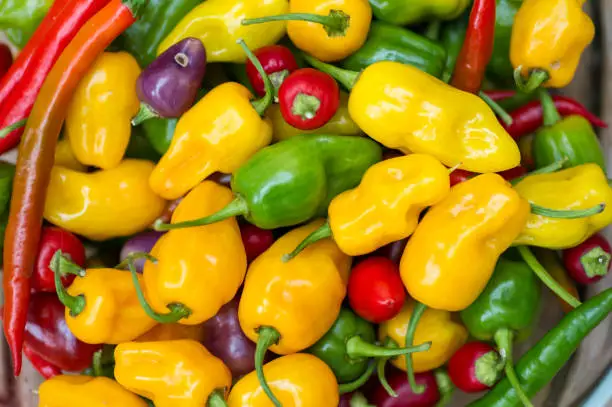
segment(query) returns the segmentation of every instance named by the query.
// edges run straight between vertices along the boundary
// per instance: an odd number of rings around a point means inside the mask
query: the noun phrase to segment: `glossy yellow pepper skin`
[[[529,203],[524,199],[498,174],[483,174],[470,179],[453,187],[445,199],[431,208],[424,217],[409,241],[403,254],[400,264],[401,277],[411,297],[431,308],[452,311],[459,311],[469,306],[482,292],[491,276],[499,256],[511,245],[525,227],[530,210]]]
[[[131,393],[115,381],[105,377],[99,377],[95,378],[88,376],[61,375],[52,378],[42,383],[39,389],[39,407],[108,407],[112,406],[131,407],[147,407],[147,403],[135,394]]]
[[[110,169],[118,166],[123,158],[130,139],[132,128],[131,119],[139,112],[140,102],[136,93],[136,82],[141,71],[136,59],[126,52],[111,53],[106,51],[96,61],[82,80],[80,81],[68,110],[65,122],[65,134],[71,145],[75,155],[82,164],[103,169]]]
[[[447,311],[427,308],[421,317],[415,331],[413,344],[419,344],[431,342],[431,346],[429,350],[412,354],[415,372],[423,372],[435,369],[445,364],[458,349],[467,341],[468,333],[466,327],[452,320],[452,314]],[[404,346],[407,328],[414,309],[414,301],[409,300],[405,304],[400,313],[390,320],[379,325],[379,340],[383,341],[387,338],[392,338],[399,346]],[[405,371],[406,367],[405,357],[401,356],[391,360],[392,364]]]
[[[461,164],[459,168],[478,173],[503,171],[516,167],[520,162],[520,152],[515,142],[502,127],[489,107],[477,96],[454,88],[412,66],[395,62],[380,62],[371,65],[362,72],[352,90],[349,101],[349,111],[353,119],[365,133],[386,147],[407,152],[430,154],[449,167]]]
[[[62,166],[69,169],[79,172],[86,172],[87,168],[77,160],[76,156],[75,156],[69,141],[66,139],[62,139],[57,142],[55,153],[55,159],[54,164],[58,166]]]
[[[526,177],[515,186],[516,191],[524,198],[532,203],[552,209],[571,210],[587,209],[602,204],[606,205],[603,212],[589,217],[577,219],[559,219],[530,214],[527,224],[514,243],[560,250],[579,245],[595,233],[612,223],[612,189],[609,187],[607,177],[599,166],[595,164],[584,164],[579,166],[570,168],[549,174],[534,175]]]
[[[208,62],[228,62],[243,63],[246,59],[245,55],[240,46],[235,42],[239,39],[243,38],[252,50],[274,44],[284,36],[286,31],[286,22],[276,22],[267,24],[246,26],[241,25],[242,20],[248,18],[254,18],[287,13],[289,9],[288,0],[239,0],[235,1],[219,0],[207,0],[187,14],[159,46],[158,55],[162,53],[171,46],[188,37],[195,37],[202,41],[206,49]]]
[[[516,14],[512,31],[510,51],[511,64],[516,68],[522,67],[523,73],[527,74],[532,70],[537,69],[546,71],[550,79],[543,84],[549,87],[560,88],[566,86],[572,81],[580,60],[581,54],[594,38],[595,32],[594,24],[590,17],[581,9],[585,0],[525,0]]]
[[[312,355],[308,354],[297,353],[279,358],[264,365],[263,369],[269,385],[275,395],[284,407],[337,407],[339,402],[339,391],[336,379],[332,371],[324,362]],[[254,371],[238,381],[231,390],[228,400],[228,407],[268,407],[273,405],[261,387]]]
[[[208,399],[214,393],[219,392],[218,396],[224,398],[224,394],[230,387],[232,383],[232,378],[230,370],[221,360],[214,356],[201,344],[192,340],[170,341],[142,343],[129,342],[118,345],[115,349],[115,377],[119,384],[133,392],[149,399],[158,407],[200,407],[207,406]]]
[[[269,120],[261,117],[253,107],[250,100],[252,96],[247,88],[237,83],[230,82],[220,85],[211,91],[179,119],[170,147],[158,163],[150,178],[150,186],[159,195],[167,199],[176,199],[182,196],[211,174],[218,171],[229,174],[234,172],[253,154],[270,143],[272,139],[272,127]]]
[[[349,95],[344,92],[340,92],[340,105],[334,116],[322,127],[315,130],[301,130],[294,127],[287,123],[280,112],[280,108],[278,104],[274,104],[266,111],[266,115],[270,118],[273,130],[273,137],[275,141],[285,140],[294,136],[304,134],[330,134],[352,136],[362,135],[363,133],[359,127],[351,118],[348,109],[348,103]]]
[[[288,253],[312,232],[322,225],[322,220],[318,220],[291,231],[279,239],[250,265],[247,274],[238,312],[240,324],[247,337],[256,342],[258,338],[257,329],[263,326],[273,327],[281,334],[279,343],[270,347],[273,352],[283,355],[299,352],[312,345],[326,333],[336,320],[345,295],[351,259],[341,251],[331,239],[322,240],[310,246],[289,262],[283,262],[282,258],[284,254]]]
[[[181,303],[192,312],[188,317],[180,320],[180,324],[193,325],[200,324],[214,316],[222,306],[234,298],[245,277],[247,266],[245,251],[236,219],[233,217],[214,224],[184,229],[171,230],[159,239],[150,254],[157,259],[157,264],[147,261],[144,266],[143,275],[146,297],[153,309],[160,313],[167,313],[169,304]],[[191,220],[207,216],[221,209],[233,200],[233,194],[229,189],[211,181],[205,181],[189,193],[180,203],[173,214],[172,223]]]
[[[152,191],[147,183],[155,165],[150,162],[143,160],[127,159],[113,169],[87,173],[79,172],[60,166],[52,168],[43,217],[50,222],[65,229],[93,240],[106,240],[112,238],[132,235],[146,229],[165,210],[166,202]]]
[[[148,317],[138,301],[130,273],[124,270],[97,268],[87,269],[84,277],[77,277],[66,291],[72,296],[83,296],[85,300],[85,306],[82,312],[74,316],[70,309],[66,306],[65,318],[70,331],[83,342],[91,344],[117,344],[133,340],[139,337],[150,330],[156,325],[155,321]]]
[[[343,252],[352,256],[366,255],[387,244],[410,236],[416,229],[421,211],[426,208],[439,202],[449,193],[450,187],[449,170],[432,156],[421,154],[413,154],[383,161],[369,168],[358,187],[338,195],[330,204],[328,221],[335,241]]]

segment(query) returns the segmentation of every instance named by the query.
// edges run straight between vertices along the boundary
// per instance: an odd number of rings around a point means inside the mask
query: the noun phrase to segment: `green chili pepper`
[[[5,33],[11,42],[18,47],[22,48],[33,34],[53,3],[53,0],[0,0],[0,27]]]
[[[334,324],[326,334],[316,343],[306,351],[324,361],[332,370],[340,383],[346,383],[359,379],[368,369],[371,358],[388,358],[415,352],[428,350],[431,345],[425,344],[412,348],[387,347],[375,345],[376,339],[376,334],[374,326],[358,316],[347,308],[343,308]]]
[[[462,48],[466,33],[469,17],[469,13],[465,13],[455,20],[444,24],[441,29],[440,39],[442,44],[446,51],[446,59],[443,79],[446,83],[450,80],[454,70],[458,56]]]
[[[142,13],[140,17],[121,37],[121,41],[124,48],[136,58],[142,67],[148,66],[157,56],[157,50],[160,44],[170,32],[180,21],[185,15],[202,2],[202,0],[149,0],[147,6]]]
[[[10,198],[11,196],[13,180],[15,172],[15,166],[5,162],[0,162],[0,250],[3,248],[4,238],[6,228],[8,221]],[[0,257],[0,265],[2,265],[2,260]]]
[[[533,141],[532,150],[533,157],[537,168],[542,168],[554,162],[565,159],[564,168],[568,168],[588,163],[594,163],[600,166],[606,172],[604,155],[597,136],[588,120],[581,116],[575,115],[561,118],[555,107],[554,103],[547,91],[542,90],[540,94],[544,118],[544,125],[536,134]]]
[[[139,128],[134,128],[127,147],[125,155],[126,158],[130,158],[148,160],[156,163],[161,157],[160,153],[155,149],[149,141],[148,138],[143,135],[143,131]]]
[[[166,230],[210,224],[234,216],[242,215],[251,223],[263,229],[272,229],[300,224],[313,218],[326,216],[328,206],[331,200],[340,193],[356,186],[368,168],[382,159],[382,148],[370,138],[352,136],[318,135],[298,135],[260,150],[235,172],[232,178],[232,189],[236,197],[233,202],[217,213],[202,219],[168,225],[158,223],[154,226],[158,230]]]
[[[494,38],[494,45],[492,57],[487,67],[487,74],[491,75],[495,81],[510,85],[512,84],[513,72],[514,69],[510,61],[510,41],[515,15],[522,4],[522,0],[497,0],[496,13],[496,20]]]
[[[443,47],[436,42],[406,29],[389,24],[373,21],[367,39],[361,49],[344,60],[341,64],[345,69],[359,71],[376,62],[383,61],[395,61],[414,66],[425,72],[437,77],[441,77],[445,67],[446,53]]]
[[[153,148],[161,155],[165,154],[170,146],[178,121],[177,119],[153,118],[142,123],[140,127],[142,128],[144,136],[146,137]]]
[[[567,362],[583,340],[612,310],[612,288],[607,290],[590,299],[566,315],[556,327],[551,330],[531,349],[519,360],[516,366],[517,376],[524,391],[530,398],[536,395],[559,371]],[[519,406],[520,402],[508,379],[504,379],[484,396],[470,405],[470,407],[514,407]]]
[[[458,17],[468,6],[472,2],[469,0],[431,0],[423,1],[401,0],[369,0],[374,15],[380,20],[397,25],[407,25],[419,22],[439,20],[452,20]]]

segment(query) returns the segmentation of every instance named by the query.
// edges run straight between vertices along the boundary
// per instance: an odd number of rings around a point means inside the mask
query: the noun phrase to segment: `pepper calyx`
[[[513,75],[517,88],[520,92],[529,94],[534,92],[541,86],[550,79],[550,75],[546,70],[540,69],[533,69],[529,70],[529,76],[527,82],[523,77],[523,73],[524,69],[523,66],[519,66],[514,70]]]
[[[600,247],[599,246],[592,249],[581,256],[580,262],[584,269],[586,275],[590,278],[598,276],[605,276],[608,272],[612,256]]]
[[[321,105],[320,99],[315,96],[304,93],[298,93],[292,102],[291,111],[292,114],[299,117],[303,120],[310,120],[314,118],[319,110]]]
[[[492,350],[478,358],[475,362],[475,375],[477,380],[488,387],[492,387],[500,379],[501,373],[504,369],[504,362],[498,353]]]
[[[227,407],[227,404],[224,397],[225,391],[224,389],[218,389],[214,391],[213,391],[208,398],[206,406],[209,407]]]
[[[347,90],[351,90],[357,82],[362,72],[358,72],[345,69],[339,68],[333,65],[322,62],[315,58],[310,55],[303,53],[304,59],[313,67],[321,71],[330,75],[337,81],[343,85]]]
[[[150,119],[156,118],[160,117],[159,114],[154,111],[151,106],[145,103],[141,102],[139,110],[137,114],[132,118],[131,123],[133,127],[137,126]]]

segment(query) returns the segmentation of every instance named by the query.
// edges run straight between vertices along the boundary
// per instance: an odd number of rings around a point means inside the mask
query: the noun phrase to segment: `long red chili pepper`
[[[49,13],[19,56],[16,62],[0,84],[0,128],[4,128],[28,117],[43,83],[47,75],[64,49],[86,22],[103,7],[108,4],[111,0],[56,0]],[[9,150],[17,145],[23,132],[23,128],[19,128],[0,139],[0,154]]]
[[[451,82],[454,87],[472,93],[478,93],[485,75],[485,71],[493,52],[495,23],[496,17],[496,0],[475,0],[471,12],[464,42],[456,63]]]
[[[34,368],[47,380],[59,375],[62,374],[61,369],[47,361],[39,355],[34,352],[28,347],[24,346],[23,350],[25,355],[31,363]]]
[[[11,351],[15,376],[19,375],[21,368],[21,357],[30,291],[30,278],[32,274],[40,237],[44,204],[50,174],[53,164],[56,144],[66,113],[67,108],[76,87],[96,59],[113,40],[132,24],[146,0],[113,0],[86,23],[63,52],[44,82],[28,120],[18,156],[4,250],[4,274],[3,283],[5,296],[4,329]]]

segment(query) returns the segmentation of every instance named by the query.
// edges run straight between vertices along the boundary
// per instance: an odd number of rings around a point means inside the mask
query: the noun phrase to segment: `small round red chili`
[[[298,69],[298,65],[294,56],[289,48],[279,45],[273,45],[260,48],[253,53],[258,58],[266,73],[270,78],[275,89],[278,90],[285,79],[294,71]],[[265,86],[261,76],[253,64],[247,59],[246,66],[247,75],[252,86],[256,93],[260,96],[265,96]]]
[[[240,226],[240,230],[243,243],[246,252],[247,260],[250,263],[269,248],[274,242],[274,237],[272,231],[261,229],[251,224],[245,223]]]
[[[483,391],[489,389],[499,381],[503,372],[504,364],[500,355],[491,345],[483,342],[470,342],[462,346],[450,359],[448,365],[448,373],[454,385],[461,390],[467,393],[471,393]]]
[[[602,279],[610,270],[612,249],[607,239],[598,233],[592,236],[584,242],[577,246],[563,251],[563,261],[569,275],[577,282],[584,285],[592,284]]]
[[[296,128],[303,130],[312,130],[323,126],[334,116],[339,107],[340,97],[339,87],[337,83],[330,75],[311,68],[304,68],[296,71],[286,78],[279,90],[279,102],[281,114],[287,123]]]

